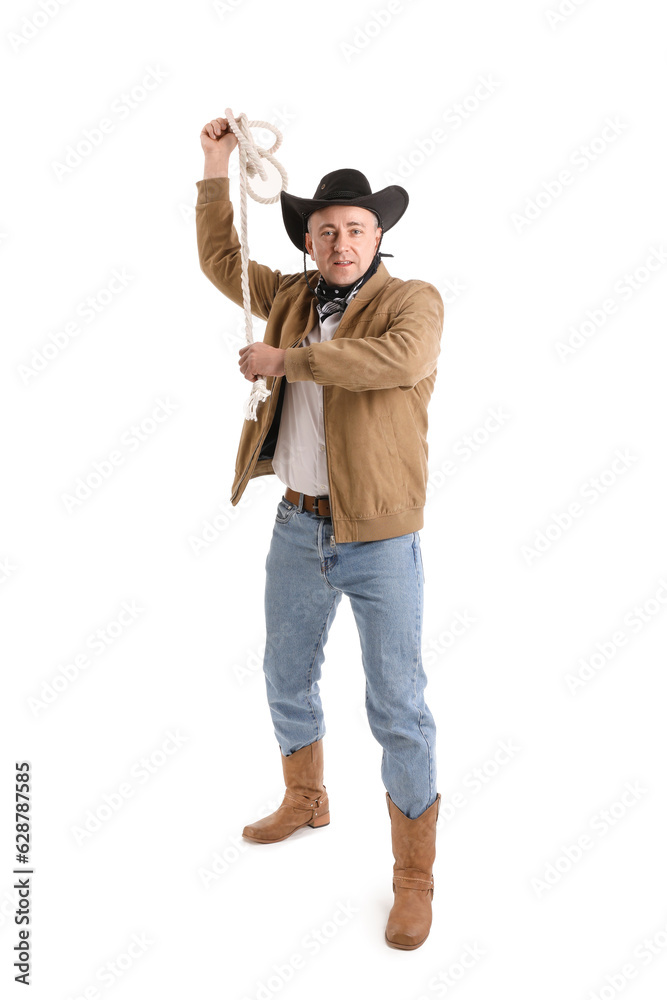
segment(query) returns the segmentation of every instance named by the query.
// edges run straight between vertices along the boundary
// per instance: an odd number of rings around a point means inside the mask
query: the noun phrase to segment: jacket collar
[[[346,312],[352,306],[354,302],[367,301],[371,298],[390,280],[391,276],[388,271],[385,264],[381,261],[375,274],[371,276],[368,281],[364,283],[348,306]]]

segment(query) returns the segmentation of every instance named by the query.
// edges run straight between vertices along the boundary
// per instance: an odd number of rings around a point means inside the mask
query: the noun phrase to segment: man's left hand
[[[240,370],[246,379],[253,382],[257,380],[257,377],[270,375],[279,376],[285,375],[284,361],[285,353],[284,349],[275,348],[262,342],[255,342],[239,350],[240,357],[239,362]]]

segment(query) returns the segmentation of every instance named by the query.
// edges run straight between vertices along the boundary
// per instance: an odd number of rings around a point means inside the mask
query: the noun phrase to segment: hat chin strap
[[[303,265],[304,277],[307,286],[312,295],[316,298],[315,290],[309,285],[306,267],[306,256],[307,250],[305,240],[307,221],[307,216],[302,212],[302,235],[303,257]]]

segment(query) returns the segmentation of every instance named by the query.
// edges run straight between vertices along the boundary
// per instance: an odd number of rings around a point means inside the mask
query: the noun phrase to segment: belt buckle
[[[329,496],[317,496],[313,498],[313,511],[317,516],[326,517],[331,515],[329,515],[319,511],[319,504],[320,500],[329,502]]]

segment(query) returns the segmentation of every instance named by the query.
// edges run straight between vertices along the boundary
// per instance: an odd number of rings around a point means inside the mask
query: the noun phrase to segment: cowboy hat
[[[375,212],[384,233],[398,222],[408,206],[409,196],[405,189],[397,185],[391,185],[375,193],[371,191],[369,182],[363,173],[354,169],[346,168],[334,171],[322,177],[312,199],[300,198],[282,191],[280,195],[283,218],[289,238],[300,251],[305,250],[304,236],[306,229],[306,220],[310,214],[333,204],[354,205]]]

